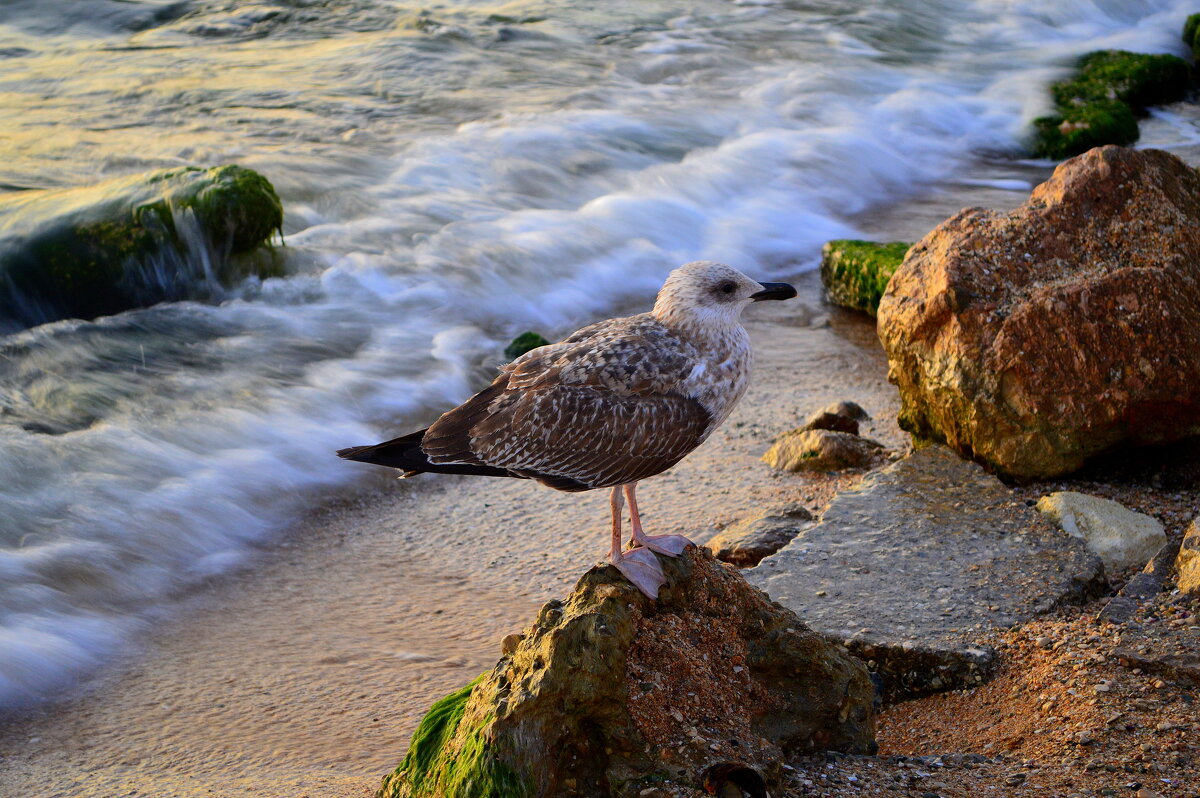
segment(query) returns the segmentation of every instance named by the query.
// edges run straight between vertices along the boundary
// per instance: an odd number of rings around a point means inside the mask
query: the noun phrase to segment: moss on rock
[[[783,757],[828,750],[874,752],[873,689],[865,667],[747,584],[741,574],[716,562],[708,550],[690,548],[679,557],[659,559],[668,581],[657,600],[649,599],[608,564],[588,570],[565,601],[549,601],[526,632],[505,642],[500,662],[477,681],[438,702],[420,724],[403,764],[386,778],[377,798],[569,798],[574,795],[637,798],[649,787],[668,786],[673,795],[700,798],[713,767],[733,760],[758,773],[772,792],[781,786]]]
[[[1037,118],[1033,123],[1037,132],[1037,155],[1058,160],[1067,158],[1107,144],[1128,145],[1136,141],[1139,136],[1137,120],[1129,107],[1118,101],[1105,101],[1065,108],[1061,114]]]
[[[1046,157],[1061,159],[1080,154],[1096,146],[1107,144],[1129,145],[1138,139],[1137,117],[1145,108],[1181,100],[1186,95],[1191,81],[1191,68],[1184,60],[1172,55],[1150,55],[1113,50],[1089,53],[1079,60],[1075,75],[1050,87],[1057,109],[1055,114],[1034,120],[1036,154]]]
[[[1144,108],[1176,101],[1184,97],[1189,86],[1190,66],[1182,59],[1170,54],[1151,55],[1112,50],[1089,53],[1079,61],[1077,74],[1072,78],[1053,84],[1051,91],[1056,103],[1061,107],[1116,100],[1134,108]]]
[[[1191,50],[1194,56],[1200,55],[1200,50],[1197,46],[1197,34],[1200,34],[1200,13],[1196,13],[1191,15],[1186,19],[1182,35],[1183,40]]]
[[[454,796],[458,798],[525,798],[530,793],[518,776],[494,755],[483,733],[495,717],[487,714],[479,721],[468,719],[464,725],[464,715],[473,690],[484,679],[485,673],[467,685],[433,704],[414,732],[408,752],[397,770],[385,777],[377,798],[417,798],[421,796]]]
[[[528,331],[518,336],[508,345],[504,351],[504,355],[507,360],[511,361],[532,350],[552,343],[537,333],[532,331]]]
[[[905,242],[880,243],[857,240],[834,240],[826,243],[822,251],[821,276],[829,301],[840,306],[875,315],[880,300],[892,275],[897,269],[911,245]]]
[[[232,165],[207,169],[192,167],[163,170],[111,180],[91,187],[29,192],[0,198],[0,328],[22,327],[66,317],[92,318],[167,300],[201,296],[212,290],[212,282],[228,284],[249,274],[277,274],[279,264],[271,259],[253,259],[248,256],[267,241],[282,225],[282,206],[268,179],[251,170]]]

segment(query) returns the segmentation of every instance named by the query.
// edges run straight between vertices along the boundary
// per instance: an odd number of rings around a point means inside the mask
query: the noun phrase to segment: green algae
[[[1053,84],[1051,91],[1056,103],[1061,107],[1116,100],[1134,108],[1144,108],[1169,103],[1184,98],[1189,87],[1190,67],[1183,59],[1168,54],[1152,55],[1109,50],[1090,53],[1080,59],[1077,74],[1072,78]]]
[[[408,752],[397,770],[385,777],[377,798],[527,798],[530,792],[520,777],[497,757],[485,734],[495,717],[489,713],[469,728],[463,729],[463,720],[473,689],[485,678],[485,673],[462,688],[434,703],[415,731]]]
[[[1117,101],[1105,101],[1065,108],[1061,114],[1035,119],[1033,123],[1037,134],[1037,155],[1059,160],[1083,153],[1095,147],[1110,144],[1125,146],[1136,142],[1139,137],[1138,123],[1132,110],[1126,105]]]
[[[1034,149],[1038,155],[1055,159],[1067,158],[1105,144],[1129,145],[1138,139],[1137,115],[1144,115],[1145,108],[1177,101],[1186,97],[1191,81],[1191,68],[1184,60],[1172,55],[1150,55],[1113,50],[1088,53],[1078,61],[1076,74],[1049,87],[1056,106],[1056,114],[1034,119],[1035,140]]]
[[[1197,34],[1200,34],[1200,12],[1189,16],[1185,22],[1182,34],[1182,38],[1191,50],[1194,57],[1200,56],[1200,48],[1198,48]]]
[[[821,278],[830,302],[875,316],[881,298],[892,275],[901,263],[911,244],[904,242],[880,243],[857,240],[833,240],[825,244],[822,255]]]
[[[184,167],[119,178],[90,187],[27,192],[0,198],[0,327],[22,327],[66,317],[91,318],[167,300],[199,297],[212,281],[227,285],[250,274],[272,276],[281,272],[279,259],[258,254],[282,225],[282,206],[268,179],[248,169],[232,165],[208,169]]]
[[[510,361],[514,360],[527,352],[539,347],[552,343],[537,333],[532,331],[528,331],[518,336],[508,345],[504,351],[505,358]]]

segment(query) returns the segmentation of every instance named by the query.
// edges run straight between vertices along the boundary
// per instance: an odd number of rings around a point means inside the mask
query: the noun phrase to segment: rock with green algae
[[[1190,86],[1191,68],[1184,60],[1169,54],[1151,55],[1115,50],[1091,52],[1082,57],[1073,76],[1052,85],[1050,90],[1056,105],[1056,114],[1034,120],[1036,153],[1045,157],[1063,159],[1105,144],[1129,145],[1136,141],[1139,135],[1136,118],[1146,108],[1184,99]]]
[[[874,752],[873,688],[864,664],[806,627],[796,616],[747,584],[733,567],[716,562],[708,550],[689,548],[679,559],[660,558],[669,581],[657,601],[646,598],[609,565],[596,566],[584,575],[566,601],[550,601],[516,644],[508,644],[495,669],[435,704],[418,728],[403,764],[385,779],[378,798],[552,796],[636,796],[649,787],[670,787],[673,794],[701,796],[706,783],[719,794],[722,778],[778,790],[785,758],[818,751]]]
[[[273,274],[279,270],[274,259],[249,257],[282,225],[282,206],[268,179],[251,170],[232,165],[207,169],[191,167],[163,170],[119,178],[88,187],[24,192],[0,197],[0,329],[15,329],[67,317],[92,318],[167,300],[205,296],[218,283],[228,283],[251,274]]]
[[[840,306],[874,315],[890,278],[902,261],[911,244],[904,242],[880,243],[857,240],[833,240],[824,244],[820,269],[822,282],[830,302]]]
[[[1194,57],[1200,56],[1200,38],[1197,37],[1200,32],[1200,13],[1190,15],[1185,21],[1185,24],[1183,29],[1182,38],[1191,50]]]
[[[504,351],[504,356],[511,361],[532,350],[552,343],[537,333],[532,331],[528,331],[518,336],[508,345]]]

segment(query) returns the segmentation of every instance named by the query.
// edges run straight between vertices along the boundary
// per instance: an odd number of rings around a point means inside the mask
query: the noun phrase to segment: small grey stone
[[[765,557],[781,549],[811,524],[812,516],[803,505],[790,504],[740,519],[715,536],[705,544],[718,559],[742,567],[750,567],[756,565]]]

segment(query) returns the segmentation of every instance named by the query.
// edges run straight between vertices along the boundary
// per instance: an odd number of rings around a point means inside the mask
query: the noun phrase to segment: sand
[[[608,552],[607,491],[565,495],[525,481],[427,475],[401,483],[363,465],[361,486],[301,521],[244,573],[213,581],[142,639],[142,647],[71,698],[0,726],[0,798],[103,796],[259,796],[341,798],[369,796],[402,757],[412,730],[430,704],[493,665],[502,636],[523,629],[541,602],[564,595],[583,572]],[[754,377],[746,398],[708,442],[669,472],[644,482],[638,496],[649,533],[685,533],[700,543],[737,518],[774,503],[801,500],[815,512],[858,474],[834,478],[779,474],[758,460],[775,436],[831,402],[852,399],[873,415],[861,433],[900,453],[909,443],[895,424],[898,400],[870,319],[825,305],[815,272],[797,275],[798,299],[752,306],[745,317],[757,353]],[[966,203],[1011,208],[1025,198],[1018,192],[973,188],[947,191],[858,220],[873,238],[913,240]],[[360,468],[331,459],[328,468]]]

